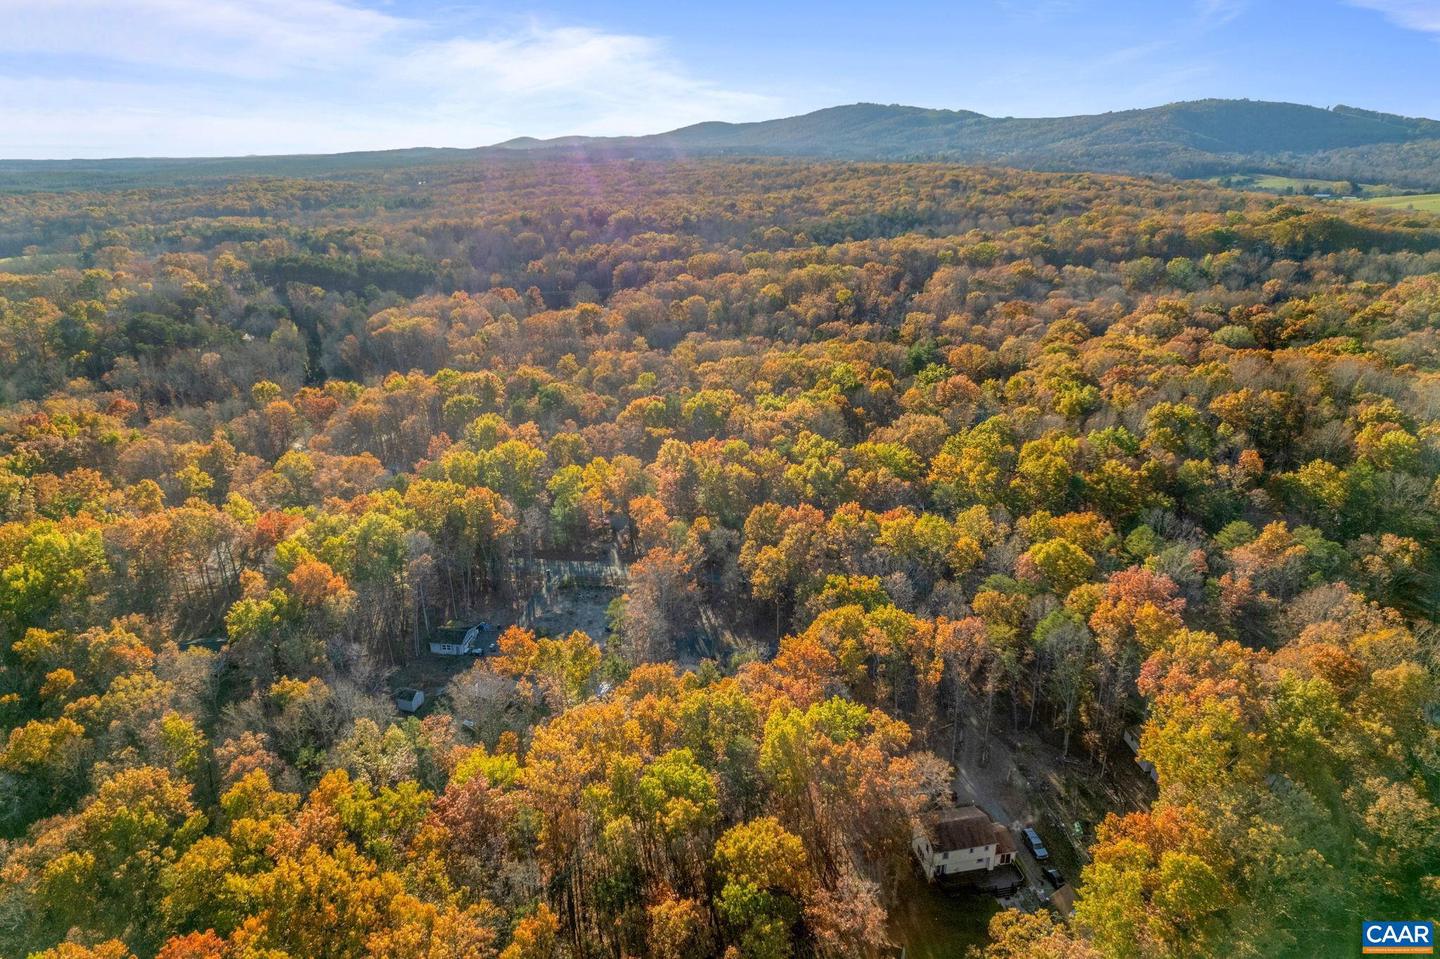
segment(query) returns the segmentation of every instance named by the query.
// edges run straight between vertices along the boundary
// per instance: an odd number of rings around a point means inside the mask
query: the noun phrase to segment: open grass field
[[[1263,174],[1241,174],[1227,177],[1211,178],[1210,182],[1238,189],[1278,193],[1328,192],[1337,186],[1336,181]],[[1440,193],[1403,195],[1397,192],[1400,188],[1387,184],[1366,183],[1356,185],[1359,189],[1359,201],[1370,205],[1440,214]]]
[[[1362,201],[1370,205],[1402,209],[1411,209],[1422,212],[1440,213],[1440,193],[1375,197]]]
[[[1258,175],[1250,179],[1250,188],[1267,191],[1282,192],[1288,188],[1300,193],[1307,188],[1328,192],[1334,184],[1334,180],[1323,180],[1272,175]]]
[[[0,273],[25,274],[38,273],[62,267],[77,266],[80,258],[73,254],[40,254],[31,256],[0,257]]]
[[[1329,193],[1343,181],[1254,173],[1210,178],[1209,182],[1238,189],[1280,193],[1292,192],[1297,194],[1309,192]],[[1377,196],[1394,192],[1395,188],[1384,184],[1370,183],[1358,183],[1358,188],[1362,197]]]

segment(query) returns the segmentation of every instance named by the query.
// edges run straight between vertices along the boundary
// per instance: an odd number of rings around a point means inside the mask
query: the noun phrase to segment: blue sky
[[[649,133],[707,119],[754,120],[864,100],[1027,116],[1098,112],[1211,96],[1285,100],[1328,106],[1338,103],[1440,119],[1440,0],[1118,0],[951,0],[947,2],[630,2],[469,3],[456,0],[0,0],[0,157],[71,157],[319,152],[411,146],[477,146],[521,135]]]

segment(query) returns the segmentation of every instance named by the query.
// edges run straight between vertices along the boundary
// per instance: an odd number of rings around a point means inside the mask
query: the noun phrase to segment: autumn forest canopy
[[[990,959],[1352,955],[1361,919],[1423,919],[1440,910],[1440,216],[1226,190],[1205,183],[923,164],[551,156],[540,151],[459,163],[0,194],[0,955],[49,959],[653,959],[925,956],[915,931],[917,825],[1010,761],[1050,771],[1018,784],[1076,893],[1074,910],[985,911],[953,953]],[[429,649],[444,624],[492,624],[494,655],[444,658]],[[418,714],[396,708],[401,686],[426,692]],[[931,913],[959,907],[963,896],[924,898]],[[589,611],[555,628],[558,603]]]

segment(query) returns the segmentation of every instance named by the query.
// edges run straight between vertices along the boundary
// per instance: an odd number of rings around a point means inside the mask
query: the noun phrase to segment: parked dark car
[[[1048,859],[1048,851],[1036,830],[1032,827],[1026,827],[1021,831],[1025,842],[1035,859],[1042,861]]]
[[[1058,889],[1065,883],[1065,879],[1062,873],[1057,869],[1053,867],[1045,867],[1042,871],[1045,879],[1053,888]]]

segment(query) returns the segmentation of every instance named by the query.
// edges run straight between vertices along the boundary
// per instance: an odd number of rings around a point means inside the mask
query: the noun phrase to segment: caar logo
[[[1362,954],[1433,954],[1434,948],[1432,923],[1427,921],[1404,921],[1400,922],[1366,922],[1362,924]]]

